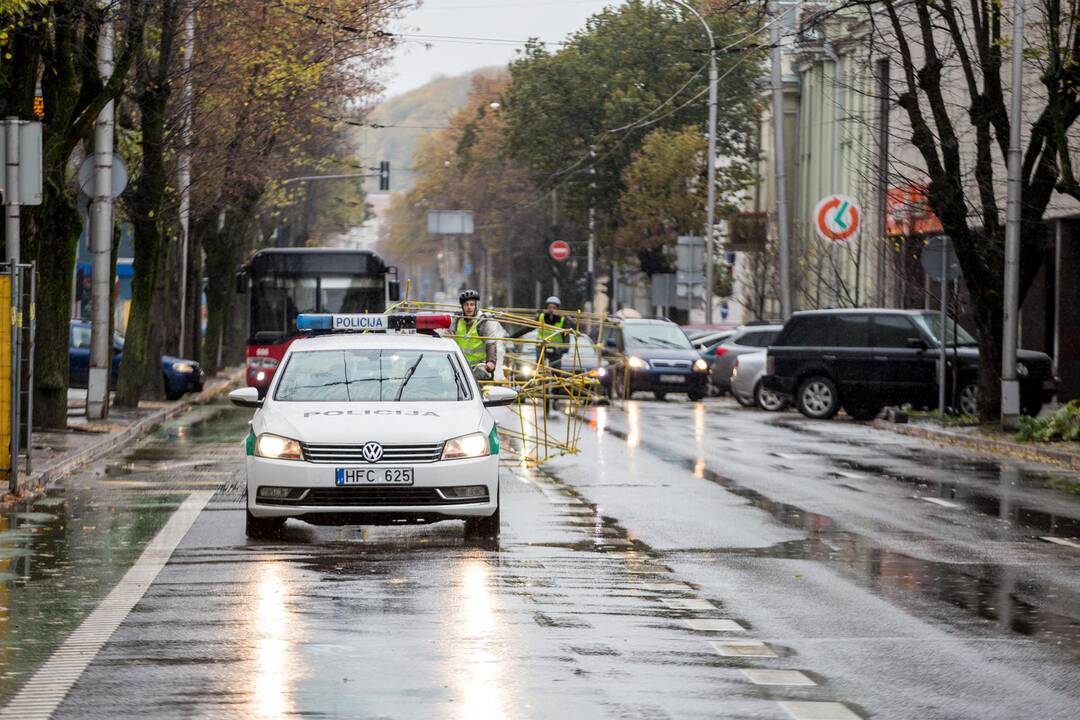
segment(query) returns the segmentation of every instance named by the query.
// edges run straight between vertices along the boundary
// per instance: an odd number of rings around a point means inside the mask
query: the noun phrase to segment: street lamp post
[[[1020,415],[1020,395],[1017,374],[1017,352],[1019,297],[1019,274],[1021,203],[1021,132],[1023,77],[1023,54],[1024,0],[1014,0],[1012,51],[1012,91],[1010,119],[1010,140],[1008,152],[1004,287],[1002,375],[1001,380],[1001,421],[1004,429],[1015,429]]]
[[[699,12],[693,7],[682,0],[669,0],[682,7],[695,16],[701,23],[707,36],[709,45],[708,137],[707,198],[705,237],[706,248],[704,302],[705,300],[705,322],[711,325],[713,318],[713,292],[715,204],[716,142],[718,73],[716,57],[716,45],[712,30]]]

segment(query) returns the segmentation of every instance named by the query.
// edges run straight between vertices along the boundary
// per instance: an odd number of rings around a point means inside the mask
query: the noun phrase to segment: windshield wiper
[[[661,338],[650,336],[642,339],[647,343],[651,342],[657,344],[661,347],[672,348],[678,348],[682,347],[678,343]]]
[[[395,402],[399,402],[406,386],[413,376],[418,366],[424,358],[424,354],[420,354],[416,362],[407,369],[403,377],[403,379],[395,398]]]
[[[453,373],[454,380],[457,390],[457,400],[461,401],[467,397],[467,393],[464,386],[462,381],[456,369]]]

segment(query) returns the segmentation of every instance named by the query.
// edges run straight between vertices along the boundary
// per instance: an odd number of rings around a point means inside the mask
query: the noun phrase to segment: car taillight
[[[767,356],[766,369],[766,375],[775,375],[775,357]]]
[[[721,357],[726,354],[728,348],[724,346],[716,346],[715,353],[716,357]]]

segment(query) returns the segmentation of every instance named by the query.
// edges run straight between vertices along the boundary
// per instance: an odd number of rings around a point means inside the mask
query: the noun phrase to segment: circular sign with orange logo
[[[861,211],[855,200],[843,195],[830,195],[820,201],[814,211],[814,223],[817,234],[822,240],[840,243],[846,243],[858,234],[860,227]]]

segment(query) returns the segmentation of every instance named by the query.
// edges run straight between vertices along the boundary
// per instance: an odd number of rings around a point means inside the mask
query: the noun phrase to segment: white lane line
[[[199,491],[191,494],[179,507],[116,586],[95,609],[65,640],[0,712],[0,718],[19,718],[23,720],[48,720],[92,660],[145,593],[214,493],[210,491]]]
[[[961,505],[937,498],[927,497],[920,497],[919,499],[929,503],[937,505],[941,507],[953,509],[961,508]]]
[[[1063,546],[1080,549],[1080,543],[1070,540],[1062,538],[1049,536],[1040,537],[1040,539],[1046,542]]]
[[[816,682],[800,671],[792,670],[746,669],[740,671],[753,683],[759,685],[798,686],[817,686]]]
[[[776,652],[764,642],[755,640],[743,640],[739,641],[729,641],[725,642],[711,641],[710,643],[713,648],[719,655],[730,657],[779,657]]]
[[[716,606],[710,602],[706,600],[698,598],[660,598],[660,601],[670,609],[679,610],[717,610]]]
[[[736,621],[728,619],[687,619],[683,621],[693,630],[708,632],[745,632],[746,628]]]
[[[861,720],[860,716],[850,710],[847,706],[837,702],[782,701],[778,704],[795,720]]]

